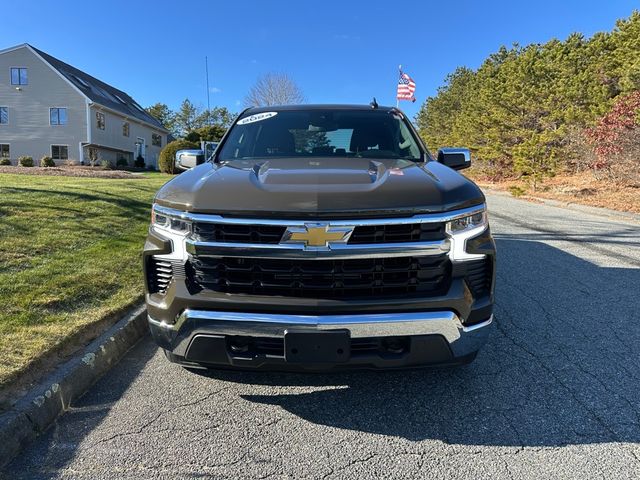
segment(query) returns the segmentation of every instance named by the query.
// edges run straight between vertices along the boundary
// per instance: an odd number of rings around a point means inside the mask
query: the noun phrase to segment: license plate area
[[[284,335],[285,361],[292,363],[340,363],[348,361],[350,357],[350,334],[348,330],[333,330],[318,332],[307,332],[291,330],[286,330]]]

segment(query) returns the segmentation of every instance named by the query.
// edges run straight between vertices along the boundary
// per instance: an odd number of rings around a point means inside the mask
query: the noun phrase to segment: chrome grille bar
[[[306,247],[302,244],[244,244],[234,243],[200,242],[187,239],[186,244],[187,253],[199,257],[241,257],[264,258],[301,259],[385,258],[407,256],[426,256],[446,254],[450,249],[450,243],[448,239],[440,241],[379,244],[331,244],[327,247]]]

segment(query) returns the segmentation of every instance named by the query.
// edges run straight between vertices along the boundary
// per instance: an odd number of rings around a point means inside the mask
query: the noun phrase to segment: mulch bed
[[[4,166],[0,166],[0,173],[31,175],[62,176],[100,178],[123,179],[136,179],[141,178],[141,175],[132,174],[131,172],[119,170],[105,170],[97,168],[87,167],[48,167],[50,168],[36,167]]]

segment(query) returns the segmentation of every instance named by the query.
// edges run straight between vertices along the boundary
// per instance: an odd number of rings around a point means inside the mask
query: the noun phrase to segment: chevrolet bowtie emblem
[[[330,243],[346,243],[348,240],[353,230],[353,227],[333,227],[327,224],[306,224],[300,227],[294,226],[288,227],[283,236],[281,243],[301,243],[308,247],[328,247]]]

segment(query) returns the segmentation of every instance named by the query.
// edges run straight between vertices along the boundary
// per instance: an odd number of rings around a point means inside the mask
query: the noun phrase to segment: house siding
[[[133,118],[129,118],[105,109],[98,105],[91,105],[90,113],[91,144],[96,146],[100,158],[115,164],[121,152],[128,152],[135,161],[136,145],[138,137],[143,138],[146,146],[145,164],[157,168],[157,162],[160,151],[166,144],[167,136],[164,132],[146,125]],[[104,131],[97,128],[96,111],[105,114],[105,126]],[[162,140],[161,147],[152,146],[152,137],[153,133],[161,135]],[[128,137],[123,135],[122,128],[124,122],[128,122],[130,126],[130,132]],[[85,162],[88,163],[88,148],[85,152]],[[99,148],[105,146],[110,148]]]
[[[9,123],[0,125],[0,144],[10,144],[10,156],[13,164],[19,156],[26,155],[33,157],[37,165],[41,157],[51,154],[51,145],[68,145],[69,160],[79,161],[81,153],[80,143],[87,141],[86,108],[85,98],[28,48],[24,46],[0,55],[0,106],[8,107]],[[10,72],[11,67],[24,67],[28,69],[28,85],[21,85],[18,92],[15,85],[11,85]],[[67,109],[67,125],[50,125],[49,118],[50,107],[63,107]]]

